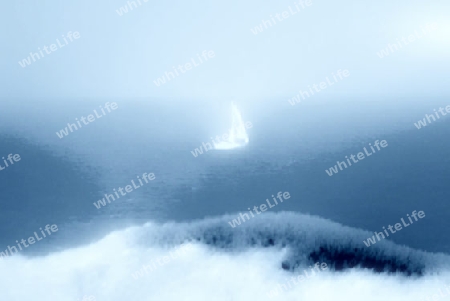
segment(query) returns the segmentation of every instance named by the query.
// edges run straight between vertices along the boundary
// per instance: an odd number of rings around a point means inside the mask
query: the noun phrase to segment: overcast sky
[[[219,98],[242,97],[250,99],[292,97],[301,89],[325,80],[339,69],[348,69],[351,75],[343,81],[323,91],[321,95],[356,95],[449,96],[450,92],[448,85],[450,58],[450,3],[446,0],[415,1],[411,0],[391,1],[311,0],[312,4],[256,35],[250,30],[277,13],[294,9],[298,1],[287,0],[267,1],[246,0],[212,1],[165,1],[151,0],[120,16],[116,11],[127,3],[123,0],[106,1],[78,0],[28,2],[22,0],[3,2],[0,37],[2,41],[0,97],[21,97],[26,98],[106,96],[129,97]],[[32,52],[55,43],[70,31],[78,31],[81,37],[24,68],[18,64]],[[152,82],[168,71],[173,71],[172,66],[185,65],[204,51],[214,51],[214,57],[159,87]],[[407,37],[433,21],[438,23],[438,28],[381,60],[376,53],[403,37]]]

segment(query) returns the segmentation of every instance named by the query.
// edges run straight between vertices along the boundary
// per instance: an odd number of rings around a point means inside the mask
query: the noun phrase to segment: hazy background
[[[5,172],[3,210],[6,225],[12,229],[5,234],[5,242],[23,236],[55,218],[64,222],[105,220],[193,219],[245,210],[249,201],[258,203],[267,197],[265,188],[298,190],[296,206],[277,209],[312,213],[352,226],[376,231],[410,213],[409,204],[435,204],[436,219],[430,219],[428,234],[443,225],[445,208],[446,146],[446,122],[436,122],[434,133],[431,126],[419,131],[412,124],[434,109],[449,104],[450,23],[448,19],[450,4],[445,1],[376,1],[313,1],[313,5],[254,36],[250,30],[273,15],[296,5],[290,1],[203,2],[197,1],[149,1],[120,16],[116,12],[126,1],[9,2],[3,5],[0,37],[3,42],[0,77],[0,119],[3,153],[16,152],[25,156],[16,169]],[[215,157],[210,153],[194,159],[190,151],[229,129],[229,102],[232,98],[237,102],[245,121],[252,121],[249,149],[236,157]],[[154,172],[162,183],[136,191],[131,198],[97,212],[92,203],[104,194],[145,172]],[[385,152],[330,178],[323,171],[347,155],[358,150],[377,139],[387,139],[391,146]],[[77,118],[87,115],[107,101],[117,101],[119,109],[60,140],[55,133]],[[299,104],[292,106],[286,100],[331,76],[339,69],[349,69],[350,76]],[[215,57],[159,87],[152,82],[174,67],[189,62],[204,50],[214,50]],[[78,31],[81,37],[23,69],[18,62],[69,32]],[[439,28],[382,59],[377,56],[378,51],[435,21]],[[417,232],[404,232],[391,239],[430,250],[449,250],[448,243],[422,234],[420,241],[413,237]],[[31,165],[26,165],[26,154],[34,158]],[[31,172],[33,176],[24,182],[22,178]],[[420,171],[428,176],[426,184]]]
[[[88,96],[127,97],[171,97],[177,101],[184,101],[188,98],[218,98],[241,97],[247,101],[270,97],[291,97],[309,85],[322,81],[338,69],[349,69],[351,76],[344,81],[320,93],[331,96],[342,93],[346,96],[449,96],[448,78],[450,39],[449,2],[444,0],[418,1],[339,1],[313,0],[311,6],[257,35],[249,31],[271,15],[288,10],[288,6],[294,7],[294,1],[159,1],[151,0],[120,17],[115,10],[127,4],[124,0],[105,1],[70,0],[61,2],[47,1],[31,2],[23,0],[3,3],[3,15],[0,21],[2,46],[0,61],[0,97],[84,97]],[[213,50],[217,56],[159,88],[152,81],[179,64],[185,64],[204,50]],[[403,36],[407,37],[422,26],[433,22],[439,23],[439,30],[425,36],[384,59],[380,59],[375,53]],[[81,38],[24,68],[17,63],[44,45],[49,46],[69,31],[79,31]]]

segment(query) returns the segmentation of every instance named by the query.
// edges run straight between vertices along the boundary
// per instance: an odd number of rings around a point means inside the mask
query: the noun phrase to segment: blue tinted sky
[[[291,97],[309,85],[322,81],[338,69],[349,69],[351,76],[341,83],[321,94],[365,95],[449,96],[448,80],[450,61],[450,2],[442,0],[420,1],[345,1],[312,0],[312,5],[256,35],[249,31],[271,15],[288,10],[289,6],[294,7],[298,1],[161,1],[151,0],[120,17],[115,11],[128,2],[122,0],[106,1],[69,0],[56,3],[52,1],[11,1],[3,4],[3,15],[0,22],[2,46],[0,97],[84,97],[89,96],[201,98],[217,98],[244,97],[250,99],[278,97]],[[185,64],[203,50],[214,50],[215,57],[160,87],[154,86],[153,81],[179,64]],[[17,63],[39,48],[51,44],[69,31],[79,31],[81,38],[22,69]],[[385,58],[381,59],[375,54],[398,38],[412,34],[422,26],[434,22],[440,24],[438,29]]]

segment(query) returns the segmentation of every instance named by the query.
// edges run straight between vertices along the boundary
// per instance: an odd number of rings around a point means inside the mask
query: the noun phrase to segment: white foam
[[[439,276],[407,277],[399,275],[376,274],[367,270],[355,269],[344,272],[323,271],[273,298],[269,298],[268,293],[279,283],[286,283],[295,274],[282,270],[279,264],[286,254],[286,250],[274,248],[260,248],[239,252],[225,252],[198,244],[192,244],[182,255],[159,268],[136,280],[130,275],[156,258],[167,255],[177,247],[158,246],[146,247],[139,240],[143,227],[134,227],[122,231],[114,232],[94,244],[61,252],[38,258],[27,258],[19,255],[10,257],[0,261],[0,292],[1,300],[35,301],[52,300],[64,301],[81,299],[85,295],[93,295],[98,300],[162,300],[166,301],[199,300],[212,301],[247,300],[366,300],[422,300],[422,298],[436,293],[450,283],[450,272],[443,272]],[[156,232],[160,226],[154,225],[146,225]]]

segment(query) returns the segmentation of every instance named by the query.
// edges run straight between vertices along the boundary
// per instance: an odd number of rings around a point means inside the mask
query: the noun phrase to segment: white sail
[[[220,141],[214,142],[214,148],[217,150],[223,150],[232,149],[244,146],[248,144],[249,140],[246,130],[244,122],[243,122],[241,114],[238,109],[233,102],[231,105],[232,121],[231,119],[232,126],[228,133],[229,138],[225,141]]]

